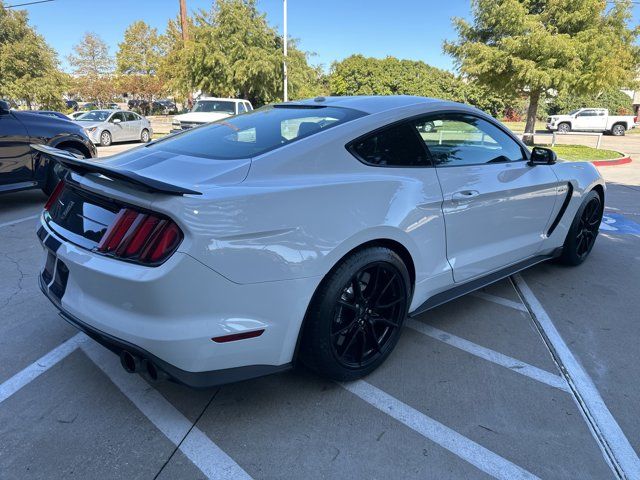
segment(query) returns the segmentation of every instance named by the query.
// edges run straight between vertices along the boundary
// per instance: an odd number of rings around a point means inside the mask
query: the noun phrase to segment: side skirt
[[[503,279],[523,270],[542,262],[558,257],[563,252],[561,247],[554,250],[551,254],[534,256],[522,261],[491,273],[487,275],[453,287],[447,290],[434,295],[426,300],[423,304],[413,311],[409,313],[409,317],[414,317],[431,309]]]

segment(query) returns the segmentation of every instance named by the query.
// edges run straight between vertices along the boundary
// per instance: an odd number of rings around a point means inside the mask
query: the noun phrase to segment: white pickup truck
[[[607,132],[613,135],[620,136],[624,135],[626,131],[636,126],[637,117],[631,116],[617,116],[609,115],[608,109],[594,108],[581,108],[570,112],[564,115],[555,115],[548,117],[546,126],[547,130],[552,131],[556,130],[560,133],[567,133],[573,131],[584,131]]]
[[[231,116],[252,111],[253,107],[249,101],[241,99],[203,97],[198,99],[190,112],[180,115],[176,115],[173,119],[171,133],[174,133],[189,129],[203,124],[215,121]]]

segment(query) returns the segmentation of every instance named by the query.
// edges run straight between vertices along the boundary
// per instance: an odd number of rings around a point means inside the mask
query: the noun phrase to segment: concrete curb
[[[626,164],[631,163],[632,161],[631,157],[627,155],[619,158],[608,160],[596,160],[590,162],[596,166],[612,166]]]

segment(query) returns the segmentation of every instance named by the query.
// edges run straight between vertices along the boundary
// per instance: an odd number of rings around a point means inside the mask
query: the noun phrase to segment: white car
[[[239,99],[204,97],[196,101],[191,111],[187,113],[175,116],[172,121],[172,126],[171,133],[175,133],[208,123],[226,118],[232,116],[252,111],[253,109],[250,101]]]
[[[637,118],[631,115],[627,116],[617,116],[609,115],[608,109],[596,108],[583,108],[574,110],[565,115],[553,115],[548,117],[546,127],[549,131],[557,131],[560,133],[567,133],[573,131],[579,131],[608,132],[616,136],[623,136],[626,131],[635,127]]]
[[[213,385],[285,370],[299,359],[328,378],[346,380],[362,377],[380,365],[396,345],[405,316],[413,316],[535,264],[556,257],[572,266],[583,262],[593,247],[603,212],[605,183],[592,163],[557,162],[553,151],[535,147],[532,152],[504,126],[479,110],[461,104],[410,96],[384,97],[333,97],[279,104],[168,137],[98,162],[79,159],[52,148],[33,146],[55,158],[70,171],[47,202],[38,232],[46,257],[40,277],[41,289],[68,321],[118,353],[127,372],[142,372],[150,378],[167,377],[190,386]],[[437,132],[423,132],[426,121],[438,125]]]
[[[134,112],[121,110],[94,110],[85,113],[75,118],[74,122],[83,127],[85,131],[93,143],[102,146],[110,146],[113,142],[136,141],[146,143],[150,141],[153,134],[153,130],[148,119]]]

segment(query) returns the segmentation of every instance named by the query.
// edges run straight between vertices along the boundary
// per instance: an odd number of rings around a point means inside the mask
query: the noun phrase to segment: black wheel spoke
[[[349,309],[355,311],[357,310],[357,308],[354,304],[350,303],[345,300],[340,299],[339,301],[338,299],[338,304],[341,306]]]
[[[330,330],[330,342],[336,359],[345,367],[354,369],[365,368],[388,351],[388,345],[395,341],[406,312],[407,288],[399,271],[394,265],[385,261],[379,261],[368,264],[357,271],[343,287],[337,299]]]

